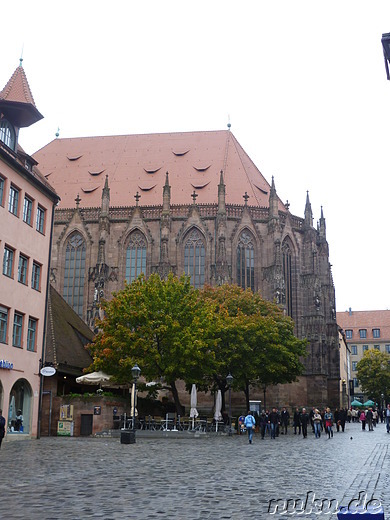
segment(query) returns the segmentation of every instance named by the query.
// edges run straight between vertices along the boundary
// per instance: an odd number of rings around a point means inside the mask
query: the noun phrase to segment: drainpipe
[[[42,351],[39,369],[40,380],[39,395],[38,424],[37,422],[37,439],[40,439],[41,428],[42,412],[43,387],[44,377],[40,372],[40,369],[44,366],[45,360],[46,332],[48,309],[48,300],[50,285],[50,268],[52,245],[54,222],[55,203],[53,203],[52,210],[52,215],[50,237],[49,253],[48,258],[47,281],[45,305],[44,326],[43,330]]]

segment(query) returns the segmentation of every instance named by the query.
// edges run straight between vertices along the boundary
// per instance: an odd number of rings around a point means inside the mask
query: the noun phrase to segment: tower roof
[[[126,206],[133,205],[133,196],[138,191],[142,196],[142,206],[161,205],[163,188],[168,170],[171,189],[171,204],[191,204],[191,195],[195,189],[198,196],[197,203],[216,203],[221,169],[226,187],[226,204],[242,204],[242,197],[246,191],[250,197],[248,205],[268,207],[270,186],[259,170],[229,130],[195,132],[56,139],[34,154],[41,170],[48,178],[61,197],[61,207],[66,208],[74,207],[74,200],[77,193],[84,193],[82,204],[85,208],[99,206],[106,174],[109,180],[111,206]],[[279,200],[279,210],[286,211],[283,203]]]
[[[43,117],[37,109],[28,83],[26,75],[22,66],[20,64],[16,69],[6,85],[0,93],[0,109],[5,112],[13,110],[12,111],[14,118],[15,124],[20,127],[26,127],[43,118]]]

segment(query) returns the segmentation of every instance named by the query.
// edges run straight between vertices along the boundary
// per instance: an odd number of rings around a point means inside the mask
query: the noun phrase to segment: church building
[[[195,287],[231,283],[260,292],[262,296],[279,304],[294,321],[296,336],[308,339],[308,355],[304,362],[306,370],[298,383],[267,389],[267,403],[283,406],[318,405],[339,406],[340,384],[340,362],[334,291],[323,210],[316,227],[313,223],[313,216],[308,193],[303,218],[290,213],[288,204],[278,198],[274,179],[267,181],[229,129],[220,131],[56,139],[33,155],[41,171],[62,199],[55,212],[51,262],[51,283],[76,312],[93,328],[101,298],[109,299],[111,295],[140,274],[157,272],[163,277],[172,271],[175,275],[187,274]]]

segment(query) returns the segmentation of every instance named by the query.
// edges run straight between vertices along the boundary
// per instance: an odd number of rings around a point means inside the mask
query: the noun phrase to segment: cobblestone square
[[[361,492],[380,501],[385,508],[385,519],[390,518],[389,498],[390,482],[390,439],[384,424],[379,424],[373,432],[361,431],[361,424],[347,424],[345,433],[335,433],[334,438],[329,440],[323,435],[317,441],[311,433],[305,439],[290,432],[274,440],[255,434],[253,444],[249,445],[246,436],[205,435],[196,437],[187,433],[180,438],[148,438],[138,435],[136,443],[131,445],[121,444],[119,438],[43,438],[39,440],[4,441],[0,453],[1,474],[0,483],[0,518],[44,520],[97,518],[95,519],[234,519],[325,518],[335,518],[333,502],[320,513],[317,509],[310,508],[313,498],[327,501],[334,500],[340,505],[346,505]],[[285,514],[268,512],[271,504],[296,499],[309,502],[299,516],[290,509]]]

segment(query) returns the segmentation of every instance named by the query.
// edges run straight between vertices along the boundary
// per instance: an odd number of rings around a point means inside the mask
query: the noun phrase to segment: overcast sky
[[[303,217],[307,189],[316,222],[323,206],[335,286],[337,311],[390,309],[389,238],[389,149],[390,83],[386,78],[381,41],[381,33],[390,32],[390,1],[332,0],[160,1],[112,1],[68,0],[64,2],[20,0],[2,6],[2,45],[0,75],[1,90],[17,66],[23,49],[23,64],[37,107],[45,117],[41,122],[21,131],[19,142],[30,155],[52,140],[59,126],[61,137],[212,130],[225,129],[230,115],[232,132],[268,181],[274,176],[278,194],[283,201],[289,200],[291,213]]]

